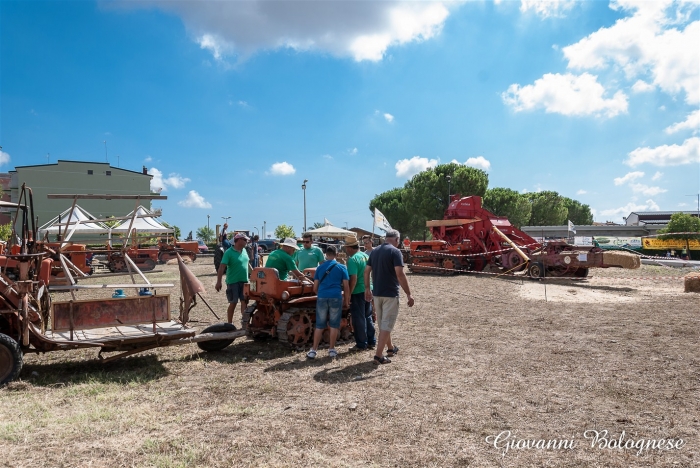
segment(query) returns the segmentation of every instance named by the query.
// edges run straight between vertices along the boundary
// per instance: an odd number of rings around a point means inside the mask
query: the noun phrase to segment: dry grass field
[[[403,305],[393,338],[401,350],[390,365],[373,366],[370,354],[348,354],[346,344],[337,360],[330,360],[324,350],[314,362],[273,342],[238,341],[220,353],[203,353],[194,345],[157,349],[104,366],[96,360],[96,350],[26,356],[21,378],[0,391],[0,466],[26,467],[199,466],[428,466],[520,467],[529,466],[623,467],[636,466],[700,466],[700,295],[683,293],[682,271],[646,266],[634,271],[594,270],[590,280],[547,284],[482,276],[437,277],[408,275],[417,303],[411,310]],[[605,430],[617,441],[624,430],[626,440],[683,439],[683,447],[671,450],[642,450],[592,447],[584,432]],[[510,448],[504,456],[505,442],[493,443],[493,437],[508,430],[516,441],[575,439],[571,449]],[[225,316],[225,294],[215,292],[212,259],[200,259],[191,266],[207,288],[206,299]],[[149,276],[153,282],[177,281],[177,266],[167,265]],[[194,325],[200,328],[216,321],[202,304],[193,311]],[[180,290],[172,289],[175,310]]]

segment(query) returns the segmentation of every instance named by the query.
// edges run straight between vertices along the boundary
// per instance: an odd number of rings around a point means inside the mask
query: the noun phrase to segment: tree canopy
[[[531,217],[532,207],[531,203],[528,197],[514,190],[506,188],[496,188],[487,190],[482,203],[483,207],[498,216],[503,216],[508,218],[511,224],[519,228],[524,225],[528,225]]]
[[[665,239],[696,239],[700,238],[700,218],[686,213],[673,213],[667,227],[659,230],[659,233],[666,233],[671,234],[661,237]],[[671,235],[674,233],[699,233],[697,234],[687,234]]]
[[[276,227],[274,232],[275,238],[279,239],[283,239],[289,237],[296,238],[296,235],[293,226],[288,226],[283,224]]]
[[[539,192],[532,192],[526,194],[531,203],[532,211],[529,225],[534,226],[543,226],[562,225],[566,224],[568,211],[563,197],[554,191],[541,191]]]
[[[206,226],[201,226],[203,227],[198,228],[196,232],[196,238],[201,240],[206,243],[210,243],[214,239],[215,235],[214,231],[210,227]]]

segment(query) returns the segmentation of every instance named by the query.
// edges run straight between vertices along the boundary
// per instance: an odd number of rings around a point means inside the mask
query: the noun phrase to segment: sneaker
[[[330,349],[329,352],[329,357],[332,358],[336,358],[338,355],[338,351],[337,353],[336,349]]]
[[[310,359],[315,359],[317,355],[317,351],[313,349],[311,349],[307,354],[307,358]]]

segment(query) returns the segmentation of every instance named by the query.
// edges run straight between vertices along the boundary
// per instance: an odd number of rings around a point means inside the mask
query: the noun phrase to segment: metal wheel
[[[200,349],[209,352],[222,350],[234,342],[234,339],[223,339],[221,340],[214,340],[198,342],[197,344]],[[219,333],[236,331],[236,327],[232,324],[226,323],[219,323],[203,329],[201,333]]]
[[[21,370],[23,362],[23,356],[19,344],[12,338],[4,334],[0,334],[0,387],[1,387],[18,377]]]
[[[588,276],[589,272],[589,269],[587,268],[579,268],[575,271],[574,276],[577,277],[584,278]]]
[[[155,261],[149,258],[143,261],[139,268],[143,271],[149,271],[155,269],[156,265]]]
[[[540,262],[530,262],[530,264],[528,268],[528,275],[534,278],[540,278],[544,276],[544,272],[545,272],[543,264]]]
[[[310,340],[313,329],[313,324],[309,316],[305,313],[299,313],[292,316],[289,320],[287,326],[287,331],[288,343],[294,346],[303,346]]]
[[[116,258],[118,259],[115,259],[109,263],[109,267],[110,271],[115,272],[119,272],[126,271],[127,269],[126,263],[124,259],[120,258]]]
[[[220,245],[215,248],[214,255],[214,265],[217,273],[224,253],[223,249]]]

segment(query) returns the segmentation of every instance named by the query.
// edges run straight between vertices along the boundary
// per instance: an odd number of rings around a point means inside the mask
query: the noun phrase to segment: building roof
[[[649,211],[631,212],[630,215],[635,214],[639,216],[653,216],[657,218],[660,217],[667,216],[669,217],[674,214],[679,213],[689,214],[693,215],[693,214],[697,215],[699,210],[691,210],[689,211]]]
[[[90,164],[94,164],[105,165],[109,168],[133,173],[150,177],[154,176],[150,174],[145,174],[141,171],[135,171],[118,167],[113,167],[109,162],[85,161],[63,160],[59,160],[55,163],[34,165],[16,166],[14,170],[7,171],[10,173],[17,172],[17,168],[32,168],[43,167],[56,166],[60,163]]]

